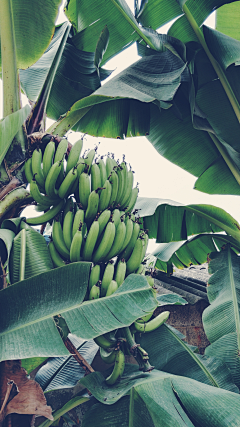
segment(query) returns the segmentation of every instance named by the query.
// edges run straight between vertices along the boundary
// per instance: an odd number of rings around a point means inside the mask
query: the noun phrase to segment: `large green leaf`
[[[239,393],[239,390],[233,382],[232,376],[228,368],[221,360],[214,357],[210,357],[202,356],[193,352],[191,348],[187,343],[183,341],[185,337],[176,330],[166,325],[162,325],[161,327],[151,333],[139,334],[136,337],[136,342],[140,343],[141,347],[146,348],[149,355],[149,359],[151,363],[156,369],[173,374],[191,378],[197,381],[234,392]]]
[[[210,254],[211,260],[209,270],[213,274],[209,280],[207,289],[210,306],[206,308],[203,314],[203,320],[204,328],[211,345],[206,350],[206,354],[222,358],[226,363],[232,372],[234,380],[238,387],[240,384],[240,363],[239,359],[240,347],[240,315],[239,308],[240,302],[239,295],[240,261],[238,256],[228,247],[219,253],[214,252]]]
[[[17,0],[12,0],[11,4],[13,19],[15,39],[16,44],[17,62],[19,68],[27,68],[37,61],[43,54],[51,40],[53,34],[59,7],[61,3],[61,0],[37,0],[33,2],[30,0],[25,0],[24,2],[20,2]]]
[[[224,231],[238,242],[240,242],[240,227],[237,221],[232,216],[222,209],[211,205],[185,205],[169,200],[153,198],[147,198],[139,197],[136,204],[135,208],[139,210],[139,215],[143,218],[144,228],[149,229],[149,238],[156,238],[158,243],[182,240],[186,240],[188,236],[200,233]]]
[[[0,254],[1,262],[4,266],[7,261],[11,250],[13,240],[15,236],[15,234],[13,231],[6,229],[0,229]]]
[[[28,115],[29,115],[30,109],[29,105],[26,105],[25,107],[9,115],[0,121],[0,166],[11,144],[14,137],[17,133],[25,121]]]
[[[165,427],[173,426],[220,427],[236,427],[240,421],[239,410],[240,396],[232,392],[207,385],[194,380],[165,373],[155,370],[149,374],[137,373],[137,368],[130,365],[125,368],[124,375],[119,383],[110,387],[106,384],[103,375],[98,372],[87,376],[81,381],[103,405],[97,404],[84,416],[83,427],[91,427],[95,425],[97,416],[99,426],[126,427],[130,425]],[[130,397],[125,397],[130,391]]]
[[[111,296],[92,301],[83,301],[87,288],[91,263],[78,262],[37,275],[8,287],[0,292],[0,327],[1,353],[0,360],[36,357],[64,356],[68,353],[61,339],[52,317],[61,313],[65,320],[71,332],[84,339],[90,339],[120,327],[128,326],[136,320],[155,308],[157,304],[146,278],[138,275],[130,275],[116,292]]]
[[[31,227],[24,223],[23,224],[24,230],[17,234],[13,241],[9,262],[9,268],[10,280],[11,284],[18,282],[20,279],[21,261],[21,257],[23,249],[22,245],[24,245],[26,256],[25,254],[24,269],[24,278],[26,279],[33,276],[53,269],[52,261],[50,256],[45,238],[41,234]],[[25,232],[25,239],[23,243],[23,232]]]
[[[216,13],[216,29],[221,32],[227,35],[236,39],[240,40],[239,28],[240,8],[240,2],[238,1],[232,2],[234,3],[224,5],[217,10]]]

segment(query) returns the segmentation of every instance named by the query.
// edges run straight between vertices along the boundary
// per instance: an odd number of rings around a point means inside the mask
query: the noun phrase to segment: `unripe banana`
[[[88,224],[92,222],[96,216],[98,211],[99,201],[99,195],[98,193],[99,189],[92,191],[89,196],[88,200],[87,211],[86,209],[85,220],[87,224]]]
[[[112,372],[110,376],[105,379],[107,380],[105,380],[108,385],[113,385],[118,381],[116,380],[120,379],[124,371],[125,365],[125,357],[124,353],[120,350],[119,350],[116,355],[115,364]]]
[[[120,285],[121,286],[125,279],[126,271],[126,263],[124,259],[122,259],[118,262],[115,274],[114,279],[117,283],[119,288]]]
[[[108,260],[116,256],[120,251],[122,246],[125,239],[126,230],[126,226],[124,222],[122,221],[120,221],[120,223],[116,229],[116,231],[114,241],[110,250],[106,257],[106,260]]]
[[[138,194],[139,191],[137,187],[136,187],[132,189],[132,192],[130,201],[127,208],[127,212],[131,212],[133,209],[135,205],[137,200]]]
[[[99,232],[99,224],[97,220],[95,220],[92,224],[88,233],[87,237],[83,250],[83,259],[86,261],[91,261],[92,257],[93,250],[94,250],[97,239]],[[93,260],[94,263],[97,263],[97,261]]]
[[[88,174],[89,173],[84,172],[80,175],[79,182],[79,196],[80,202],[84,210],[86,210],[88,205],[88,200],[90,193],[90,178]]]
[[[73,238],[75,234],[79,228],[80,224],[80,221],[83,225],[84,221],[84,213],[85,211],[81,209],[79,209],[75,214],[73,223],[72,232],[72,234]],[[83,230],[82,228],[82,232],[83,234]]]
[[[120,200],[122,196],[124,189],[124,172],[121,166],[118,166],[116,170],[116,171],[118,178],[118,190],[115,202],[115,206],[118,206],[116,205],[120,204]]]
[[[49,221],[53,219],[62,209],[64,204],[64,201],[62,201],[57,205],[53,206],[53,207],[43,214],[37,217],[29,218],[26,219],[26,223],[30,225],[39,225],[44,224]]]
[[[154,278],[152,276],[148,275],[146,276],[145,276],[147,280],[149,285],[152,287],[154,286]]]
[[[137,319],[137,323],[144,323],[148,322],[151,318],[153,314],[154,310],[153,311],[149,313],[144,316],[140,317],[142,318]]]
[[[96,284],[100,279],[100,265],[96,264],[92,269],[90,274],[89,283],[89,289],[90,291],[94,284],[95,286]]]
[[[112,280],[109,285],[105,296],[107,297],[111,295],[116,291],[117,291],[118,287],[118,285],[116,281],[114,280]]]
[[[141,238],[138,238],[136,242],[135,246],[131,255],[129,259],[126,264],[127,266],[127,274],[133,273],[138,268],[141,263],[142,257],[142,252],[143,242]]]
[[[87,155],[84,160],[85,164],[88,165],[88,169],[89,175],[91,171],[91,167],[96,153],[96,150],[95,149],[91,149],[87,154]]]
[[[25,176],[28,182],[31,183],[32,179],[33,179],[32,164],[32,158],[29,158],[25,163],[24,170]]]
[[[109,262],[105,268],[105,269],[102,280],[101,289],[101,296],[105,296],[108,288],[110,284],[113,279],[114,273],[114,265],[113,261],[109,261]]]
[[[45,180],[42,169],[41,165],[42,161],[42,152],[40,149],[36,149],[33,151],[32,160],[32,169],[33,175],[35,175],[37,183],[42,187],[44,188],[45,186]]]
[[[111,211],[107,209],[106,210],[102,212],[98,219],[99,227],[99,236],[100,236],[107,224],[109,220],[111,215]]]
[[[47,145],[44,152],[43,159],[43,174],[46,180],[46,178],[53,163],[53,159],[55,152],[55,145],[54,141],[51,140]]]
[[[133,223],[131,219],[132,218],[127,218],[126,222],[125,220],[126,228],[126,232],[124,241],[122,247],[120,251],[122,252],[128,245],[131,239],[133,231]]]
[[[70,197],[66,200],[63,212],[63,219],[66,215],[70,210],[75,211],[75,204],[72,197]]]
[[[78,163],[82,148],[83,144],[83,139],[79,139],[81,140],[76,141],[72,147],[68,157],[66,168],[66,173],[67,175],[69,171],[76,166],[77,162]]]
[[[82,227],[82,223],[81,222],[79,228],[76,232],[73,237],[70,248],[70,261],[72,262],[76,262],[81,261],[81,257],[80,252],[81,254],[81,248],[83,239],[81,227]]]
[[[101,177],[100,170],[97,164],[95,163],[94,163],[91,168],[91,191],[96,190],[102,186],[101,183]]]
[[[56,204],[54,200],[54,203],[51,197],[43,195],[40,191],[37,183],[34,177],[30,183],[30,193],[36,202],[44,206],[45,207],[44,210],[49,209],[49,207],[53,205],[54,204]],[[60,201],[60,199],[58,199],[58,204]]]
[[[99,187],[103,187],[105,182],[107,178],[106,166],[102,158],[101,157],[99,161],[98,159],[98,165],[100,173],[101,181],[101,185],[99,185]]]
[[[136,274],[140,274],[140,275],[144,274],[145,276],[145,266],[142,264],[140,264],[140,265],[136,271]]]
[[[95,338],[94,339],[95,343],[100,347],[106,350],[110,348],[113,348],[115,344],[113,344],[115,343],[110,341],[103,335],[101,335]]]
[[[106,254],[107,256],[108,249],[112,244],[114,240],[115,234],[115,227],[114,223],[110,221],[107,225],[103,235],[103,237],[98,247],[94,253],[93,256],[93,262],[96,263],[100,261],[105,258]],[[97,222],[99,221],[94,221]]]
[[[74,213],[73,213],[72,209],[70,209],[65,216],[63,222],[63,234],[64,242],[69,251],[70,251],[71,246],[72,242],[72,229],[74,217]]]
[[[46,178],[45,184],[45,188],[46,194],[50,197],[56,197],[57,193],[58,193],[55,187],[56,185],[57,179],[61,171],[62,165],[62,161],[61,161],[54,163],[50,169],[48,174]]]
[[[128,188],[128,173],[127,166],[125,161],[123,161],[120,166],[121,168],[121,173],[123,178],[122,179],[122,187],[123,185],[122,191],[120,197],[118,201],[119,204],[122,205],[122,201]]]
[[[89,296],[89,300],[98,299],[100,296],[100,288],[98,284],[94,285],[93,285],[90,291]]]
[[[139,223],[135,222],[133,224],[133,229],[130,241],[126,247],[121,253],[118,257],[123,258],[124,258],[127,262],[130,257],[134,248],[136,242],[139,234],[140,228],[140,227]]]
[[[114,350],[111,352],[110,353],[106,351],[101,347],[100,348],[100,355],[104,363],[109,364],[115,363],[114,362],[116,358],[116,352],[117,354],[116,350]]]
[[[118,176],[114,169],[109,176],[109,181],[111,185],[112,188],[111,195],[109,203],[109,206],[112,206],[116,201],[118,190]]]
[[[68,196],[69,190],[71,190],[73,185],[77,179],[77,172],[75,167],[68,172],[68,173],[61,184],[58,191],[58,196],[62,199]]]
[[[109,157],[107,157],[106,160],[106,169],[107,177],[108,177],[113,169],[114,165],[111,158]]]
[[[99,211],[101,212],[108,208],[109,206],[109,200],[110,202],[112,188],[110,183],[107,179],[104,184],[104,186],[101,192],[100,198],[99,201]]]
[[[77,167],[77,169],[78,179],[79,179],[81,174],[85,171],[86,165],[84,162],[84,159],[80,159],[79,163]]]
[[[122,199],[120,203],[121,203],[121,208],[123,209],[127,206],[127,202],[130,201],[131,196],[132,192],[133,182],[133,173],[131,170],[127,172],[127,183]]]
[[[114,209],[114,211],[112,213],[112,220],[114,223],[117,230],[117,228],[120,222],[121,213],[120,213],[119,209]]]
[[[167,321],[170,313],[169,311],[165,311],[161,313],[158,316],[146,323],[142,323],[134,322],[134,327],[136,330],[137,331],[143,333],[147,332],[151,332],[158,328],[159,327]]]
[[[70,259],[70,253],[64,242],[63,236],[63,232],[61,224],[58,218],[53,221],[52,232],[52,237],[54,245],[61,256],[68,260]]]
[[[57,148],[54,159],[54,163],[61,161],[62,161],[61,165],[61,169],[56,183],[56,188],[59,188],[64,178],[64,165],[63,160],[65,159],[65,155],[67,151],[68,146],[68,142],[67,139],[62,139],[64,140],[61,140]]]
[[[143,237],[143,247],[142,254],[142,258],[141,263],[145,257],[147,249],[148,243],[148,235],[146,232]]]
[[[62,259],[60,255],[57,251],[54,245],[53,241],[51,241],[48,246],[51,257],[54,267],[61,267],[66,265],[65,261]]]

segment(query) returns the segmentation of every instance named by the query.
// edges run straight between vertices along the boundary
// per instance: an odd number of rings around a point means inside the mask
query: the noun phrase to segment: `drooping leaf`
[[[189,303],[183,298],[177,294],[173,293],[158,295],[157,296],[156,298],[160,306],[167,305],[185,305]]]
[[[11,144],[14,137],[17,133],[23,124],[27,117],[30,111],[30,109],[29,105],[26,105],[26,106],[19,110],[9,115],[0,121],[0,166]]]
[[[110,387],[106,384],[102,374],[96,372],[82,379],[81,383],[85,385],[102,404],[97,404],[88,411],[84,419],[83,426],[94,427],[93,416],[98,417],[100,427],[111,426],[115,427],[134,425],[139,421],[141,426],[146,425],[160,427],[178,426],[215,427],[235,427],[240,420],[238,408],[240,398],[238,394],[204,384],[194,380],[165,373],[155,370],[150,374],[137,372],[137,368],[132,365],[128,365],[120,382]],[[140,417],[144,413],[142,423]],[[130,393],[130,397],[123,397]],[[118,402],[117,406],[112,404]]]
[[[107,48],[109,41],[109,32],[107,26],[107,24],[102,31],[97,42],[94,58],[94,64],[96,67],[96,68],[100,67],[101,62],[104,54]]]
[[[239,289],[240,267],[239,257],[228,246],[219,253],[215,252],[210,254],[211,261],[209,269],[212,274],[209,280],[207,289],[210,306],[205,309],[203,313],[203,323],[206,334],[211,344],[206,350],[206,354],[222,358],[231,370],[236,385],[240,386],[240,363],[239,359],[240,343],[240,336]]]
[[[34,358],[30,358],[22,359],[21,361],[21,365],[28,373],[29,374],[31,372],[46,360],[48,358],[42,357],[36,357]]]
[[[238,389],[234,383],[231,373],[225,364],[225,363],[215,357],[207,357],[194,353],[187,343],[182,340],[186,337],[178,337],[178,331],[173,328],[169,328],[166,324],[152,332],[143,334],[138,334],[135,341],[148,351],[150,362],[156,369],[173,374],[191,378],[197,381],[234,392],[239,393]]]
[[[67,357],[62,357],[50,358],[44,366],[40,368],[36,375],[35,380],[41,385],[42,389],[46,392],[52,390],[74,387],[79,380],[85,375],[85,371],[73,357],[70,355]],[[71,334],[70,333],[68,337],[77,349],[78,351],[90,365],[98,350],[98,347],[93,340],[86,341]]]
[[[20,3],[18,0],[13,0],[11,3],[15,37],[17,58],[17,63],[19,68],[27,68],[36,62],[43,54],[51,40],[54,30],[54,26],[61,0],[37,0],[33,2],[29,0]]]
[[[20,229],[20,225],[23,219],[22,217],[18,217],[16,218],[10,218],[3,221],[1,227],[3,229],[7,229],[12,231],[16,234],[18,233]]]
[[[23,223],[23,228],[25,228],[26,234],[26,242],[25,246],[26,250],[25,267],[25,272],[24,276],[26,279],[33,276],[53,269],[52,261],[50,256],[45,238],[39,233],[31,227]],[[12,249],[10,254],[9,265],[10,280],[11,284],[18,282],[20,279],[19,275],[20,273],[20,265],[22,246],[22,234],[21,232],[16,235],[13,241]]]
[[[204,25],[203,28],[204,37],[208,46],[209,50],[225,71],[231,64],[239,64],[240,58],[239,50],[240,46],[240,41],[226,35],[214,29],[208,27]],[[238,5],[238,9],[240,12],[239,5]],[[236,7],[236,3],[235,5],[230,5]]]
[[[90,339],[120,327],[128,326],[138,318],[153,310],[158,305],[145,277],[139,277],[139,275],[130,275],[116,292],[110,296],[96,300],[83,302],[88,284],[91,263],[77,262],[37,275],[8,287],[1,291],[0,306],[0,320],[1,360],[31,357],[47,357],[64,356],[68,354],[53,320],[53,316],[60,314],[65,318],[68,327],[72,333],[84,339]]]
[[[15,234],[13,231],[6,229],[0,229],[0,254],[1,262],[3,265],[4,266],[8,259],[11,249],[13,240],[15,236]]]

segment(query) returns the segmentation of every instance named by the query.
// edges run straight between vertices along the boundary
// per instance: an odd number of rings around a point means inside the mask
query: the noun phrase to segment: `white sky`
[[[139,181],[139,195],[143,197],[153,197],[169,199],[185,204],[211,204],[222,208],[229,212],[232,216],[240,222],[239,196],[231,196],[209,195],[193,190],[194,183],[196,178],[191,175],[162,157],[157,152],[145,137],[128,138],[124,140],[119,140],[104,138],[96,138],[87,136],[84,143],[83,151],[87,148],[91,148],[100,142],[98,153],[102,155],[114,151],[116,159],[121,158],[124,153],[127,161],[131,164],[132,168],[135,172],[135,183]],[[115,70],[110,77],[112,77],[139,59],[135,44],[108,62],[105,67],[111,69]],[[80,133],[70,132],[68,136],[69,141],[73,143],[82,136]],[[215,17],[213,13],[205,23],[213,28],[215,24]],[[61,23],[67,19],[61,9],[57,23]],[[167,32],[170,25],[165,25],[161,30],[162,33]],[[152,251],[155,246],[151,241],[148,251]],[[134,4],[134,0],[128,0],[130,7]],[[27,102],[26,97],[23,96],[23,106]],[[47,127],[53,122],[48,120]]]

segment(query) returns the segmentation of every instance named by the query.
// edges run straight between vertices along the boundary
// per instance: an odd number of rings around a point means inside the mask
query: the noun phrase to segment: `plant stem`
[[[66,347],[73,356],[78,363],[82,366],[86,373],[86,375],[90,373],[94,372],[94,370],[88,363],[81,355],[69,339],[70,338],[66,338],[64,342],[64,343]]]
[[[223,70],[219,64],[215,59],[209,50],[204,38],[202,31],[199,27],[193,16],[185,3],[182,8],[184,13],[195,33],[198,39],[209,59],[215,71],[216,72],[229,100],[235,113],[238,120],[240,123],[240,106],[230,84]]]
[[[20,262],[19,280],[20,281],[24,280],[25,276],[25,271],[26,253],[26,231],[24,228],[21,232],[21,245]]]
[[[209,135],[213,141],[215,145],[219,151],[224,160],[232,173],[238,184],[240,185],[240,172],[239,170],[232,159],[229,155],[224,147],[218,140],[216,137],[216,136],[209,132]]]
[[[65,135],[85,114],[92,108],[90,107],[86,107],[81,109],[70,112],[67,113],[67,114],[62,120],[55,123],[46,130],[46,133],[57,135],[61,137]]]
[[[20,93],[18,75],[16,56],[16,51],[14,34],[13,29],[14,28],[13,24],[12,5],[11,0],[0,0],[0,8],[1,12],[0,17],[1,48],[2,62],[3,96],[3,113],[4,117],[16,111],[21,108],[20,101]]]

